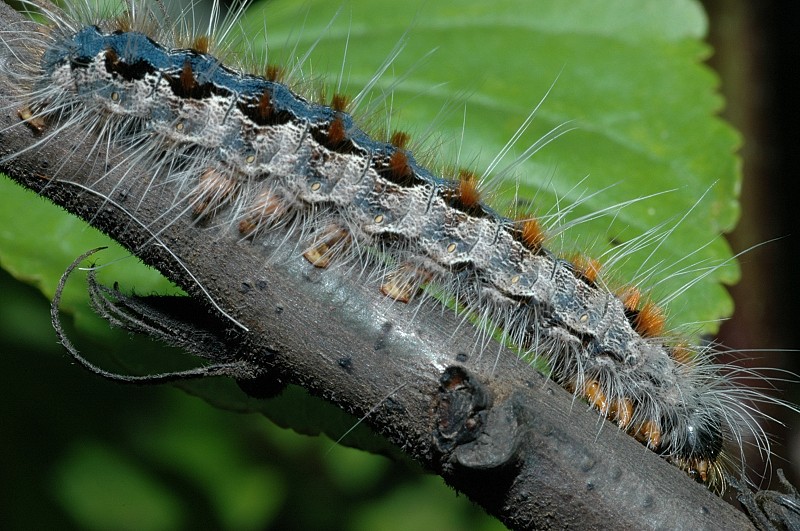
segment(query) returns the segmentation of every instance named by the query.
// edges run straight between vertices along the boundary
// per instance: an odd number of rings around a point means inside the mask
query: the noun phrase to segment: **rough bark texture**
[[[222,307],[250,330],[244,334],[220,315],[220,325],[231,328],[229,343],[251,361],[360,417],[379,405],[367,418],[374,429],[514,529],[744,529],[752,527],[745,516],[587,408],[507,350],[496,360],[497,344],[482,356],[475,352],[477,334],[459,318],[431,303],[419,307],[387,302],[374,286],[336,272],[316,269],[288,248],[284,259],[267,262],[260,247],[242,240],[233,228],[227,234],[195,225],[189,215],[172,224],[160,237]],[[138,218],[146,223],[164,212],[163,196],[127,188],[122,198],[113,175],[92,186],[93,194],[78,186],[50,180],[54,166],[80,184],[96,183],[96,176],[86,173],[91,138],[76,147],[73,139],[63,138],[0,167],[21,185],[39,192],[104,231],[200,300],[205,300],[194,282],[162,246],[148,245],[150,236],[104,197],[126,205],[137,205]],[[29,127],[10,127],[20,123],[15,109],[7,109],[0,118],[0,157],[19,151],[37,139]],[[0,31],[19,16],[0,3]],[[0,78],[0,92],[4,102],[13,88]]]

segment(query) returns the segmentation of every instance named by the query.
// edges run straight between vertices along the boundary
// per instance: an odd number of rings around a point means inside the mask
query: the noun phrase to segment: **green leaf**
[[[553,247],[564,254],[578,250],[606,258],[655,227],[664,238],[615,262],[607,275],[610,286],[654,286],[652,296],[658,302],[703,277],[668,305],[672,324],[691,334],[715,330],[715,321],[732,313],[732,303],[722,284],[737,281],[739,271],[721,234],[732,229],[738,215],[739,163],[734,153],[740,142],[736,133],[715,115],[722,105],[715,75],[701,62],[710,52],[702,40],[707,26],[696,2],[624,1],[598,3],[593,1],[464,0],[407,2],[376,0],[351,0],[341,8],[327,0],[310,0],[299,11],[294,1],[281,0],[255,5],[246,13],[241,30],[253,56],[294,65],[312,45],[313,53],[291,77],[296,87],[314,96],[323,82],[329,95],[338,89],[353,96],[369,83],[400,41],[404,47],[356,110],[356,115],[372,133],[386,138],[393,129],[408,130],[422,145],[416,156],[435,167],[468,166],[482,173],[539,103],[534,120],[494,169],[485,191],[500,211],[513,203],[518,214],[542,216],[545,221],[565,212],[565,223],[608,209],[602,217],[554,233]],[[49,298],[61,272],[74,257],[103,241],[89,228],[6,181],[0,182],[0,261],[14,276],[36,284]],[[129,258],[114,264],[105,277],[141,292],[172,289]],[[502,171],[539,139],[564,128],[571,128],[508,173]],[[79,326],[89,322],[85,296],[73,288],[65,307],[79,316]],[[210,390],[209,401],[251,405],[245,399]],[[303,432],[317,432],[316,415],[293,426]],[[292,405],[277,417],[307,418],[293,413]],[[269,54],[263,47],[264,26],[269,36]],[[345,416],[338,433],[348,430],[350,419]],[[383,116],[386,107],[394,112],[390,121]],[[643,198],[623,208],[612,207]],[[111,254],[97,259],[111,263]],[[93,324],[90,334],[101,334]]]
[[[123,273],[115,267],[100,270],[97,277],[107,284],[123,278],[126,289],[135,289],[139,294],[158,293],[181,293],[174,285],[157,272],[142,265],[137,258],[118,244],[97,230],[33,193],[20,187],[4,177],[0,181],[0,265],[18,279],[37,287],[47,298],[52,298],[61,275],[68,265],[79,255],[89,249],[104,246],[109,246],[98,259],[104,264],[120,263]],[[88,296],[84,288],[75,283],[68,283],[64,293],[62,309],[75,315],[76,322],[90,332],[111,341],[113,336],[109,334],[107,324],[95,316],[88,304]]]

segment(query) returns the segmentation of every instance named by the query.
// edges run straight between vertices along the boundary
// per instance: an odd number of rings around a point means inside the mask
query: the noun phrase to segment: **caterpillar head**
[[[690,477],[716,491],[723,491],[725,482],[720,456],[724,440],[720,413],[712,410],[690,409],[687,413],[686,417],[679,428],[671,431],[671,436],[664,442],[662,454],[667,456],[668,460],[683,470]]]

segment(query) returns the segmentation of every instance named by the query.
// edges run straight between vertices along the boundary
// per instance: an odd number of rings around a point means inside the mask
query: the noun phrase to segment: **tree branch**
[[[36,191],[105,232],[199,300],[208,303],[204,289],[219,306],[248,328],[245,333],[217,312],[218,325],[227,329],[227,345],[252,365],[301,386],[359,417],[369,414],[367,422],[382,435],[512,528],[743,529],[750,526],[746,517],[592,411],[510,352],[493,343],[484,356],[476,352],[477,332],[429,300],[420,306],[388,303],[373,284],[345,271],[318,270],[286,245],[268,262],[263,246],[244,241],[233,228],[202,227],[188,213],[161,231],[158,246],[145,228],[170,206],[162,194],[145,193],[146,187],[119,189],[121,168],[100,179],[85,170],[97,156],[92,151],[92,139],[58,138],[0,167],[21,185]],[[0,116],[0,158],[28,147],[38,139],[33,130],[21,124],[14,108]],[[21,17],[0,3],[0,31],[7,31]],[[150,181],[146,168],[126,168],[125,183]],[[2,101],[15,101],[7,79],[0,79]],[[143,225],[133,223],[125,205],[136,205],[136,217]],[[54,167],[72,182],[51,179]]]

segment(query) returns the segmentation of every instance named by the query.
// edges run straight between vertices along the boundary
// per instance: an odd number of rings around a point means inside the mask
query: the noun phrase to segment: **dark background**
[[[734,316],[722,326],[719,338],[723,344],[740,349],[800,349],[800,328],[795,310],[800,299],[800,282],[793,276],[800,247],[800,209],[797,204],[797,183],[800,172],[800,152],[798,148],[798,99],[800,92],[800,4],[792,2],[750,2],[742,0],[704,0],[710,24],[709,40],[716,51],[708,62],[719,74],[722,81],[721,90],[728,101],[723,116],[743,134],[744,143],[740,153],[743,161],[744,179],[741,197],[742,215],[738,228],[728,237],[736,252],[775,238],[781,238],[741,257],[742,281],[731,289],[736,305]],[[773,461],[773,466],[786,469],[796,483],[800,475],[800,414],[785,415],[773,408],[774,414],[786,420],[787,426],[773,425],[767,429],[776,436],[774,450],[780,457]],[[800,374],[800,352],[785,350],[781,352],[752,353],[765,358],[753,362],[754,366],[772,365]],[[800,404],[800,390],[795,383],[782,398]]]

